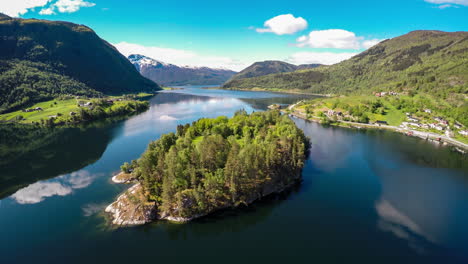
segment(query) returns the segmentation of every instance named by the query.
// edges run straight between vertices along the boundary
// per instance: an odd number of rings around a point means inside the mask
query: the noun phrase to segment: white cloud
[[[352,53],[348,52],[344,53],[320,52],[298,52],[291,55],[286,61],[290,62],[290,63],[299,65],[300,64],[321,64],[330,65],[335,64],[348,59],[358,54],[359,53]]]
[[[95,3],[88,2],[81,0],[59,0],[53,5],[57,7],[58,11],[62,13],[72,13],[77,11],[82,7],[91,7],[95,6]]]
[[[2,0],[0,6],[0,12],[13,17],[17,17],[26,13],[30,10],[31,10],[37,7],[42,7],[48,4],[51,0]]]
[[[353,32],[341,29],[330,29],[326,30],[322,30],[312,31],[307,35],[303,35],[296,39],[297,43],[296,46],[299,47],[322,48],[347,49],[367,49],[377,44],[382,40],[376,39],[365,40],[364,37],[359,37]]]
[[[297,46],[301,47],[322,48],[352,49],[360,49],[360,38],[355,35],[355,33],[348,31],[340,29],[329,29],[325,30],[312,31],[306,36],[302,36],[297,39]]]
[[[223,68],[235,70],[243,70],[248,64],[228,57],[216,56],[207,56],[198,54],[193,51],[168,48],[164,48],[153,46],[146,46],[124,42],[121,42],[113,45],[124,55],[127,56],[133,54],[140,54],[163,62],[170,63],[181,66],[187,65],[191,66],[200,67],[205,66],[215,68]]]
[[[45,8],[41,10],[40,10],[39,14],[42,15],[51,15],[56,14],[53,7],[48,7],[50,8]]]
[[[307,21],[301,17],[296,18],[291,14],[283,14],[285,15],[280,15],[272,18],[268,20],[264,23],[264,28],[257,28],[256,31],[260,33],[270,32],[278,35],[293,34],[299,31],[306,29],[308,25]]]
[[[454,4],[468,6],[468,0],[425,0],[426,2],[436,4]]]
[[[62,13],[72,13],[78,11],[82,7],[91,7],[96,5],[94,3],[81,0],[21,0],[2,0],[0,7],[0,12],[10,16],[17,17],[35,9],[39,7],[43,7],[39,12],[40,15],[51,15],[56,14],[56,10]],[[50,6],[46,7],[49,3],[53,3]]]
[[[441,9],[452,8],[460,8],[460,5],[446,4],[442,4],[444,5],[440,5],[435,8],[437,8]]]
[[[78,11],[80,8],[85,7],[91,7],[95,6],[95,3],[88,2],[83,0],[58,0],[58,1],[52,4],[47,8],[43,8],[39,13],[39,14],[44,15],[51,15],[56,14],[56,10],[61,13],[72,13]]]

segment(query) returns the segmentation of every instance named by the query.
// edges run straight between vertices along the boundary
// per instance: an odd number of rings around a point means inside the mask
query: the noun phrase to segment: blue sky
[[[295,64],[306,63],[322,63],[331,64],[347,58],[366,49],[380,40],[397,36],[419,29],[433,29],[447,31],[468,31],[468,0],[396,0],[390,1],[360,0],[296,1],[292,0],[248,1],[243,0],[231,1],[198,1],[188,0],[162,1],[138,0],[130,1],[106,0],[0,0],[0,11],[18,17],[69,21],[89,26],[103,38],[115,45],[125,54],[137,52],[169,63],[231,68],[238,70],[255,61],[273,59],[288,61]]]

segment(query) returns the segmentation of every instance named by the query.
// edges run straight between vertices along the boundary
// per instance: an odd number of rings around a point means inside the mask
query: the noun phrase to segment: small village
[[[448,143],[455,145],[459,152],[466,153],[459,146],[466,148],[466,144],[458,140],[468,136],[468,131],[461,122],[454,120],[448,120],[445,118],[437,115],[437,111],[429,108],[423,108],[419,109],[414,112],[399,113],[399,120],[403,120],[396,123],[395,121],[389,124],[387,115],[380,114],[366,120],[354,116],[348,111],[339,107],[333,108],[333,104],[316,103],[311,105],[306,100],[302,100],[294,104],[287,106],[276,104],[270,105],[268,109],[277,109],[294,116],[318,122],[335,123],[338,125],[349,126],[357,128],[370,127],[388,129],[400,132],[410,136],[419,137],[428,140],[445,144]],[[399,96],[403,93],[392,92],[378,92],[372,94],[377,97]]]
[[[441,117],[433,117],[432,120],[418,118],[413,116],[411,113],[406,113],[406,117],[407,121],[403,122],[399,127],[405,129],[410,129],[435,130],[439,133],[444,133],[448,137],[453,138],[455,135],[455,131],[463,136],[468,136],[468,130],[463,130],[464,126],[458,122],[455,122],[451,128],[448,121]],[[432,110],[428,109],[424,109],[424,112],[431,114]]]

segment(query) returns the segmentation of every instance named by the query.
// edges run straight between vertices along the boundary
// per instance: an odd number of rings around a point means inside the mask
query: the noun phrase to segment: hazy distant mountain
[[[128,56],[129,60],[143,76],[160,84],[169,86],[182,85],[221,85],[233,76],[236,72],[226,69],[217,69],[205,67],[198,67],[182,66],[182,67],[172,64],[165,63],[142,55],[135,54]]]
[[[226,84],[228,84],[232,81],[241,79],[257,77],[266,75],[270,74],[279,73],[292,72],[298,70],[313,68],[320,66],[320,64],[306,64],[297,66],[292,64],[280,61],[264,61],[260,62],[256,62],[232,77]]]

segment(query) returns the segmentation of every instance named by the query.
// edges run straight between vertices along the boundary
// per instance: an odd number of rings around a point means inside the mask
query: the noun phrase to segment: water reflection
[[[82,207],[83,215],[86,217],[88,217],[98,213],[103,212],[107,205],[109,204],[100,204],[94,203],[90,203],[83,206]]]
[[[312,140],[312,151],[303,173],[304,181],[297,191],[277,200],[257,204],[241,210],[227,211],[182,226],[159,222],[140,227],[111,230],[100,217],[89,217],[97,214],[128,187],[110,183],[109,177],[123,162],[138,158],[150,142],[165,133],[175,131],[177,125],[188,123],[203,117],[230,116],[238,109],[244,108],[248,111],[263,109],[271,102],[286,102],[281,98],[267,99],[261,94],[253,99],[247,99],[232,91],[222,91],[226,96],[214,90],[209,90],[215,97],[198,96],[208,92],[191,90],[192,95],[184,94],[181,90],[161,93],[151,99],[151,109],[120,123],[91,129],[71,130],[61,133],[56,130],[44,131],[37,134],[30,131],[0,135],[0,161],[0,194],[13,193],[12,199],[0,200],[2,212],[0,219],[0,250],[8,263],[31,263],[41,257],[42,262],[67,262],[72,255],[75,263],[94,262],[98,259],[109,262],[147,261],[156,259],[177,262],[193,261],[193,257],[205,254],[222,259],[226,256],[253,259],[257,257],[264,262],[284,263],[284,255],[299,262],[370,263],[454,263],[453,252],[465,256],[468,251],[468,183],[466,159],[447,148],[436,147],[423,141],[393,133],[327,127],[297,119],[296,122]],[[59,248],[60,256],[43,253],[51,248]],[[444,257],[443,262],[431,257],[440,253]],[[21,142],[16,138],[27,138]],[[418,253],[429,253],[422,257]]]
[[[73,128],[41,128],[29,126],[10,126],[6,125],[0,126],[0,199],[14,193],[19,189],[39,180],[43,180],[63,174],[76,171],[96,161],[101,157],[112,138],[112,125],[108,125],[103,127]]]
[[[165,132],[170,131],[178,124],[192,122],[202,117],[214,117],[222,115],[231,116],[236,109],[246,108],[247,111],[252,111],[253,109],[239,99],[233,98],[224,98],[189,95],[185,94],[160,93],[151,100],[151,108],[144,113],[130,119],[125,122],[124,129],[124,135],[127,136],[135,135],[149,130]]]
[[[393,233],[396,237],[407,240],[410,247],[416,250],[421,254],[425,253],[426,249],[425,247],[427,244],[425,240],[432,242],[436,241],[428,234],[424,232],[422,228],[409,217],[402,212],[395,208],[389,201],[381,199],[376,204],[376,211],[379,217],[377,225],[382,231],[389,232]]]
[[[347,199],[356,199],[356,194],[350,190],[357,187],[366,199],[360,201],[362,207],[368,199],[374,200],[373,205],[377,218],[375,224],[380,230],[407,241],[409,247],[421,254],[434,251],[434,247],[445,247],[462,252],[468,250],[468,182],[466,157],[452,151],[449,147],[435,146],[422,140],[387,131],[363,130],[356,130],[330,127],[326,128],[314,123],[296,120],[296,122],[312,140],[312,145],[310,159],[317,172],[326,174],[328,178],[326,188],[332,188],[329,192],[337,192],[340,184],[347,185],[346,189],[340,189],[340,196],[353,195]]]
[[[451,248],[462,248],[467,249],[468,241],[468,229],[466,225],[468,222],[468,206],[467,179],[463,173],[454,173],[444,169],[432,170],[426,168],[414,167],[410,164],[407,168],[391,169],[382,168],[376,169],[377,175],[381,178],[382,192],[381,199],[389,202],[416,225],[420,228],[418,229],[410,228],[410,230],[424,237],[429,241],[438,243]]]
[[[73,190],[85,188],[89,186],[98,175],[94,175],[85,170],[81,170],[67,175],[63,175],[51,180],[37,182],[19,190],[11,196],[17,203],[22,204],[34,204],[39,203],[43,201],[48,197],[59,196],[65,196],[71,194]]]
[[[351,134],[343,133],[342,129],[334,127],[323,128],[322,126],[316,123],[301,120],[301,119],[294,118],[295,121],[304,132],[311,140],[310,159],[319,170],[330,172],[336,170],[336,169],[345,167],[348,159],[362,148],[357,138]]]

